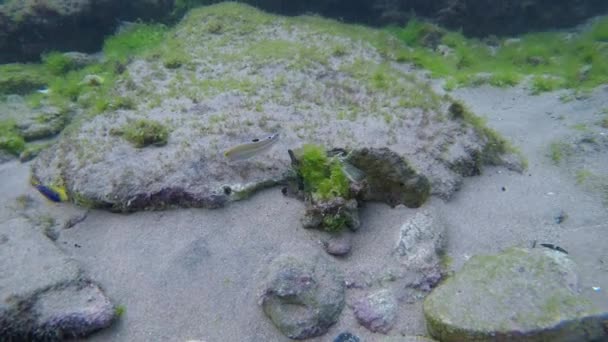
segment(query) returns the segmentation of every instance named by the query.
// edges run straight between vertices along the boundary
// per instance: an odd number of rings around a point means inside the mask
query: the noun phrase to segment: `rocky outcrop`
[[[65,184],[71,198],[79,204],[118,211],[166,208],[172,206],[219,207],[231,201],[245,198],[257,189],[283,182],[289,175],[289,158],[287,151],[313,141],[327,149],[349,146],[356,150],[363,147],[387,161],[375,162],[360,154],[361,169],[370,173],[370,178],[380,179],[388,171],[389,179],[377,183],[368,198],[382,200],[390,204],[420,205],[429,194],[429,183],[434,194],[447,198],[458,188],[463,176],[451,168],[455,158],[478,160],[488,142],[482,131],[477,131],[459,120],[450,119],[448,110],[450,99],[436,95],[429,85],[416,80],[404,70],[389,63],[375,46],[377,38],[366,40],[333,33],[343,31],[336,22],[308,24],[259,12],[249,6],[227,3],[192,11],[170,34],[171,44],[182,47],[183,67],[168,69],[157,59],[134,59],[117,79],[116,92],[133,101],[130,108],[112,109],[74,126],[57,144],[40,154],[33,164],[33,173],[43,184],[54,183]],[[167,145],[136,148],[122,137],[111,133],[121,129],[127,122],[148,119],[171,127]],[[227,149],[277,131],[281,131],[280,138],[270,150],[246,160],[231,160],[222,155]],[[219,27],[230,27],[230,30],[209,31],[209,22]],[[229,50],[232,58],[224,58],[223,53]],[[388,188],[394,186],[405,195]],[[379,191],[388,192],[387,196],[378,195]]]
[[[608,318],[608,312],[602,311],[588,295],[581,294],[575,264],[565,253],[547,249],[526,249],[514,248],[497,255],[476,256],[470,259],[459,272],[436,288],[425,300],[424,311],[429,332],[435,338],[442,341],[462,341],[466,340],[485,341],[507,340],[512,341],[576,341],[605,340],[608,336],[605,325]]]
[[[0,275],[0,336],[9,340],[39,340],[52,341],[87,335],[95,331],[109,326],[115,318],[114,306],[98,286],[86,278],[75,261],[68,258],[46,237],[26,220],[21,218],[15,218],[0,224]]]
[[[271,264],[260,301],[264,312],[276,327],[286,336],[293,339],[305,339],[325,334],[330,326],[338,320],[344,305],[344,281],[338,270],[323,257],[317,256],[307,260],[291,256],[281,256]]]

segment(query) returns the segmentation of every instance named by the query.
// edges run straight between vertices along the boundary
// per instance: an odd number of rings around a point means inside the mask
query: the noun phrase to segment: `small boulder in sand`
[[[10,341],[29,340],[61,340],[72,337],[85,336],[95,331],[109,326],[115,319],[114,306],[98,286],[83,277],[81,270],[75,261],[65,256],[55,244],[24,218],[16,218],[0,224],[0,286],[0,336]]]
[[[306,339],[325,334],[331,325],[337,321],[343,309],[345,288],[343,279],[338,270],[325,259],[319,255],[309,259],[303,259],[293,256],[281,256],[271,264],[260,302],[265,314],[269,317],[274,325],[286,336],[293,339]]]
[[[352,245],[352,233],[348,232],[343,232],[338,235],[333,235],[325,241],[323,243],[324,248],[327,253],[332,255],[339,256],[343,256],[347,254],[351,251]]]
[[[369,330],[373,332],[387,333],[392,327],[396,317],[397,303],[390,290],[382,289],[371,293],[357,300],[353,306],[354,312],[358,322]]]

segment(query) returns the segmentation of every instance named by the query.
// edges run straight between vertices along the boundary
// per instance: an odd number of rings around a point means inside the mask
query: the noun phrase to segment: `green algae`
[[[136,147],[141,148],[151,145],[162,146],[167,144],[169,133],[168,129],[160,123],[156,121],[145,119],[139,119],[130,122],[118,129],[111,130],[112,135],[113,134],[122,136]]]
[[[0,65],[0,94],[26,94],[42,87],[48,82],[49,75],[46,69],[42,65],[36,64],[20,64],[15,63],[9,64]]]
[[[500,87],[514,86],[523,79],[523,75],[533,75],[532,90],[534,94],[564,88],[588,89],[604,83],[608,77],[608,47],[605,43],[608,35],[608,18],[603,18],[595,23],[589,30],[579,34],[567,35],[556,32],[543,32],[526,34],[517,39],[502,39],[495,49],[476,39],[469,39],[456,32],[450,32],[442,28],[417,20],[412,20],[403,28],[390,27],[386,29],[410,48],[404,49],[397,57],[398,62],[410,62],[429,71],[433,77],[444,77],[450,80],[446,88],[448,91],[458,86],[474,86],[487,83]],[[447,54],[433,48],[440,43],[452,49]],[[481,73],[488,73],[490,77],[477,77]]]
[[[24,138],[20,135],[17,129],[16,124],[14,120],[0,120],[0,150],[4,150],[12,154],[17,156],[24,150],[25,146],[25,142]]]

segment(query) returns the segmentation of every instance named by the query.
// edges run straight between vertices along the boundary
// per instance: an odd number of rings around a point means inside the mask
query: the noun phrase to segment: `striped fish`
[[[238,145],[231,148],[225,151],[223,155],[232,161],[240,160],[244,160],[252,157],[257,154],[269,149],[278,141],[279,137],[279,133],[275,133],[263,139],[253,139],[251,142]]]

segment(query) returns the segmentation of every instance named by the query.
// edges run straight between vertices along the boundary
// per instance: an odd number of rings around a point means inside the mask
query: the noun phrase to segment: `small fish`
[[[36,184],[35,187],[40,193],[48,199],[54,202],[61,202],[67,200],[67,196],[64,191],[57,191],[57,189],[53,187],[48,187],[41,184]]]
[[[47,186],[42,184],[36,179],[32,179],[31,184],[44,196],[48,199],[54,202],[64,202],[68,200],[68,196],[64,187],[49,185]]]
[[[543,243],[539,245],[556,251],[557,251],[561,252],[565,254],[568,254],[568,252],[564,249],[556,245],[545,243]]]
[[[275,133],[263,139],[253,139],[251,142],[238,145],[229,149],[224,152],[224,156],[233,161],[238,160],[244,160],[253,157],[253,156],[266,150],[273,146],[273,144],[277,142],[279,138],[279,133]]]
[[[42,94],[46,94],[45,95],[50,93],[50,89],[48,88],[40,88],[42,89],[38,89],[37,92]]]

